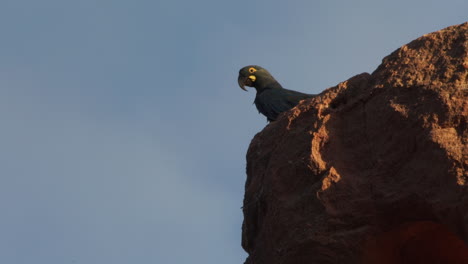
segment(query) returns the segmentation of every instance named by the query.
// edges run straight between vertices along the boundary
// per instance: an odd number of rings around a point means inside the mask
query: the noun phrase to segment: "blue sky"
[[[161,1],[45,0],[41,1],[3,0],[0,9],[0,212],[0,262],[12,264],[44,263],[51,264],[81,263],[85,264],[176,263],[242,263],[246,256],[240,246],[243,188],[245,180],[245,154],[252,137],[266,125],[265,118],[258,114],[253,103],[255,91],[244,92],[237,87],[237,72],[243,66],[257,64],[267,68],[285,87],[314,94],[362,72],[372,72],[386,55],[418,36],[467,20],[468,1],[464,0],[367,1]]]

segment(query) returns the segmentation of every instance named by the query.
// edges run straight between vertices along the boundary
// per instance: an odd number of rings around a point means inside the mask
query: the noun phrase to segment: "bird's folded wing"
[[[277,115],[281,113],[289,110],[298,104],[301,100],[312,97],[315,95],[306,94],[290,90],[284,89],[279,89],[277,90],[272,90],[266,91],[259,95],[255,103],[259,106],[260,113],[261,112],[269,118],[273,120],[276,119]]]

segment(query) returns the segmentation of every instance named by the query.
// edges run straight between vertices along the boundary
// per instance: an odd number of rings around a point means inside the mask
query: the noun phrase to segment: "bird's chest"
[[[254,101],[254,103],[256,107],[259,112],[265,115],[269,112],[268,101],[268,97],[263,96],[259,96],[257,95]]]

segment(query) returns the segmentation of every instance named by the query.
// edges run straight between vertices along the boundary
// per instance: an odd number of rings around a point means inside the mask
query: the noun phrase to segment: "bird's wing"
[[[270,120],[275,120],[277,116],[281,113],[286,111],[292,108],[298,104],[300,100],[312,97],[315,95],[306,94],[290,90],[284,89],[270,89],[272,90],[267,90],[258,95],[255,102],[260,112],[266,116]]]
[[[295,106],[302,100],[316,96],[317,95],[312,94],[308,94],[295,91],[294,90],[282,89],[285,96],[289,102]]]

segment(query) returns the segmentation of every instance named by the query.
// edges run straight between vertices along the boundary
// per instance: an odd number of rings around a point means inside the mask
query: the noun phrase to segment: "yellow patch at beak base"
[[[253,82],[257,81],[256,80],[256,77],[254,75],[250,75],[248,78]]]

